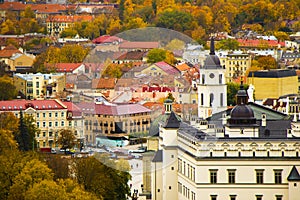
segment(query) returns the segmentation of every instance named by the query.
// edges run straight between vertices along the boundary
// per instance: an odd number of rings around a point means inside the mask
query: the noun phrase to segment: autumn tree
[[[175,39],[171,40],[166,46],[165,49],[172,51],[176,50],[180,50],[184,49],[185,45],[185,42],[181,40],[177,39]]]
[[[15,87],[11,78],[7,76],[2,76],[4,77],[0,77],[0,100],[9,100],[15,98],[17,96],[17,92],[16,87]]]
[[[227,104],[228,106],[232,106],[236,105],[236,95],[237,93],[240,88],[240,84],[236,83],[230,82],[228,83],[227,84]],[[248,85],[245,85],[244,83],[244,89],[246,90],[248,89]]]
[[[259,69],[260,68],[265,70],[270,69],[275,69],[277,68],[277,64],[275,58],[270,55],[266,56],[259,56],[257,59]]]
[[[70,149],[74,147],[76,143],[76,138],[73,132],[74,131],[72,131],[68,129],[61,129],[59,132],[59,136],[57,142],[60,146],[61,144],[61,148],[65,150],[65,154],[66,153],[66,149]]]

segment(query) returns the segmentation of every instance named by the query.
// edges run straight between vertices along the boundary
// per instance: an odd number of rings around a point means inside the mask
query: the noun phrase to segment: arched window
[[[214,97],[213,93],[212,92],[210,95],[210,105],[212,108]]]
[[[205,76],[206,75],[202,74],[202,84],[205,84]]]
[[[221,93],[220,96],[220,104],[221,108],[223,106],[224,96],[223,98],[223,93]]]
[[[219,76],[219,84],[222,84],[223,80],[222,82],[223,77],[221,73]]]

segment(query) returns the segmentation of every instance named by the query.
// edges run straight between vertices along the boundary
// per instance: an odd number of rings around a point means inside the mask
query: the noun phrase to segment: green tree
[[[216,43],[216,49],[218,50],[222,49],[220,50],[237,50],[239,46],[239,44],[237,40],[233,39],[226,39],[222,40]]]
[[[12,79],[7,76],[2,76],[4,77],[0,77],[0,100],[9,100],[15,98],[17,96],[17,92],[16,88],[13,83]]]
[[[72,130],[66,129],[61,129],[59,132],[59,136],[57,142],[57,143],[61,145],[61,148],[65,150],[65,154],[66,153],[66,149],[70,149],[74,147],[76,143],[76,138]]]
[[[149,51],[147,55],[148,60],[146,61],[149,63],[154,63],[165,60],[166,58],[166,50],[162,49],[153,49]]]
[[[237,93],[240,88],[240,84],[236,83],[230,82],[228,83],[227,84],[227,104],[228,106],[232,106],[236,105],[236,95]],[[246,90],[248,89],[248,85],[245,85],[244,83],[244,89]]]
[[[31,150],[33,145],[34,145],[35,132],[30,132],[29,128],[28,123],[26,123],[25,119],[23,116],[23,112],[21,109],[20,113],[19,124],[19,132],[15,134],[15,137],[17,141],[19,148],[22,151],[27,151]]]

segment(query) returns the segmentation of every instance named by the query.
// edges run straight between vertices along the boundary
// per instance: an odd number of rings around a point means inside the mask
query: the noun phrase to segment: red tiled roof
[[[116,84],[116,79],[114,78],[101,78],[99,79],[93,79],[92,82],[92,88],[95,89],[114,89]]]
[[[163,61],[159,62],[153,64],[155,65],[164,71],[168,74],[170,75],[174,75],[180,72],[179,71],[177,68],[176,68]]]
[[[92,72],[99,72],[103,70],[105,66],[105,64],[103,63],[84,63],[86,69],[88,69]]]
[[[74,89],[74,84],[72,83],[66,83],[66,89]]]
[[[260,47],[264,45],[268,45],[270,47],[283,47],[285,46],[285,42],[280,42],[273,40],[265,40],[259,39],[261,40],[255,39],[257,40],[247,39],[238,39],[237,41],[239,42],[239,46],[254,47]]]
[[[25,6],[27,5],[19,2],[4,2],[0,4],[0,9],[3,10],[25,10]]]
[[[152,111],[149,109],[139,104],[131,104],[113,105],[109,105],[99,104],[83,102],[78,104],[78,107],[81,108],[82,112],[87,113],[97,114],[104,115],[109,115],[116,116],[132,114],[143,113],[147,113]]]
[[[66,109],[67,107],[62,104],[61,103],[59,100],[9,100],[7,101],[0,101],[0,111],[6,111],[6,112],[10,111],[14,111],[25,110],[30,107],[31,107],[36,110],[51,110]]]
[[[128,41],[121,43],[119,47],[121,49],[148,49],[159,48],[159,42],[131,42]]]
[[[57,22],[62,23],[60,22],[70,23],[84,21],[90,21],[94,18],[90,15],[76,15],[72,16],[66,15],[56,15],[54,16],[49,16],[46,21],[49,22]]]
[[[105,35],[103,35],[99,37],[94,39],[92,42],[96,44],[106,43],[121,42],[123,41],[123,39],[115,36]]]
[[[22,52],[18,50],[15,46],[11,45],[8,46],[4,48],[5,49],[0,50],[0,58],[10,58],[10,57],[14,55],[12,54],[21,53],[22,55]]]
[[[54,69],[55,68],[57,72],[72,72],[82,65],[82,63],[57,63],[54,65]],[[51,67],[51,64],[50,65]]]
[[[67,102],[61,102],[67,107],[67,111],[70,112],[72,112],[73,116],[82,116],[82,112],[80,108],[78,106],[71,102],[65,101]]]

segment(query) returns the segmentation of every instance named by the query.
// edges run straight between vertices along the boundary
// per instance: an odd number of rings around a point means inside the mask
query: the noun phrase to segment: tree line
[[[126,195],[131,191],[127,183],[130,178],[129,171],[130,167],[127,161],[121,160],[117,162],[101,155],[97,155],[93,157],[72,159],[65,158],[58,155],[46,154],[42,154],[32,150],[36,148],[34,144],[34,134],[37,131],[32,122],[30,117],[21,115],[19,120],[13,113],[0,113],[0,125],[1,123],[0,135],[0,199],[17,199],[22,200],[39,199],[43,200],[60,199],[66,200],[70,199],[87,200],[92,200],[96,199],[103,200],[126,199]]]

